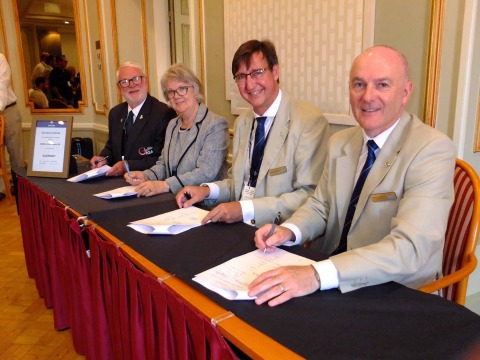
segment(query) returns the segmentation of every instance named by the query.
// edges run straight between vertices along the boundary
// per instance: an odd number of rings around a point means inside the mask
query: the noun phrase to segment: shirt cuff
[[[209,200],[214,200],[218,199],[219,193],[219,186],[213,183],[202,183],[201,186],[208,186],[210,190],[210,194],[204,199]]]
[[[287,246],[291,246],[298,245],[301,243],[302,237],[300,229],[295,225],[287,222],[280,225],[289,229],[294,233],[295,238],[294,242],[293,240],[290,240],[284,243],[283,245]]]
[[[253,202],[252,200],[240,200],[239,202],[242,208],[243,222],[249,225],[254,225],[255,223],[254,219],[255,219],[254,207]]]
[[[328,259],[312,264],[320,276],[321,281],[321,285],[320,290],[326,290],[336,288],[338,288],[339,284],[338,273],[336,267],[330,259]]]

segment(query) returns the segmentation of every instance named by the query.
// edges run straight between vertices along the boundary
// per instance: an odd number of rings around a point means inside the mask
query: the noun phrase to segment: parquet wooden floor
[[[64,360],[79,359],[85,359],[85,357],[76,353],[74,349],[70,330],[56,331],[53,325],[53,311],[45,307],[44,300],[39,297],[34,280],[28,277],[24,257],[19,219],[15,205],[10,205],[8,198],[0,201],[0,360],[60,359]]]

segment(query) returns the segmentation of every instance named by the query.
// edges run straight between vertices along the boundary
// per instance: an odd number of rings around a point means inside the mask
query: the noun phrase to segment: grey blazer
[[[328,122],[319,110],[312,105],[295,99],[282,90],[282,99],[276,116],[270,131],[257,181],[255,196],[253,200],[255,219],[255,225],[260,226],[271,221],[280,210],[282,219],[286,219],[312,194],[321,174],[325,160],[327,143],[330,134]],[[219,203],[239,200],[243,189],[246,162],[248,155],[249,143],[254,116],[251,108],[242,113],[235,122],[235,130],[233,142],[233,163],[227,179],[215,183],[219,186],[219,196],[214,205]],[[206,202],[210,206],[211,200]]]
[[[183,120],[179,117],[172,119],[167,127],[164,146],[160,156],[154,166],[144,171],[149,180],[166,180],[172,192],[176,193],[183,187],[189,185],[199,185],[203,183],[222,179],[226,176],[227,168],[227,160],[229,137],[228,124],[226,119],[208,111],[204,104],[200,104],[195,120],[186,137],[181,150],[181,155],[175,154],[175,150],[178,139],[179,130]],[[178,163],[175,161],[180,158]]]
[[[444,238],[450,208],[453,202],[453,177],[455,162],[455,148],[453,142],[444,134],[424,124],[412,114],[404,113],[399,122],[380,151],[361,192],[347,240],[348,251],[330,258],[338,270],[340,291],[344,292],[367,286],[393,281],[415,288],[433,280],[441,271]],[[288,221],[296,225],[301,230],[303,242],[313,239],[321,235],[325,235],[311,245],[319,247],[323,253],[331,253],[338,246],[353,186],[354,177],[363,141],[363,133],[361,127],[353,127],[336,133],[331,137],[324,172],[314,194]]]

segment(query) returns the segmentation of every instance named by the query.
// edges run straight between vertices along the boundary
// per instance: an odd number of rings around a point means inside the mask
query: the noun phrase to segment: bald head
[[[377,45],[367,49],[358,56],[357,56],[352,65],[352,70],[358,60],[363,60],[367,58],[374,59],[374,58],[390,61],[395,64],[402,73],[403,77],[406,81],[410,80],[409,67],[408,61],[405,55],[394,48],[387,45]]]
[[[355,59],[350,70],[350,103],[354,117],[369,137],[375,137],[389,128],[400,118],[409,99],[413,86],[408,74],[408,63],[404,55],[389,46],[376,46],[366,50]]]

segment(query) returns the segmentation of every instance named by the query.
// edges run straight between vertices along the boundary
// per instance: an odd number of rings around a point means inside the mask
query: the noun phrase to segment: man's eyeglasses
[[[193,86],[191,86],[184,85],[182,86],[181,86],[176,89],[172,90],[168,90],[164,91],[164,94],[165,98],[170,99],[174,97],[176,92],[179,96],[184,96],[188,93],[188,89],[191,87],[193,88]]]
[[[262,80],[266,71],[270,69],[269,67],[266,67],[262,69],[257,69],[249,73],[241,73],[234,76],[233,77],[236,83],[241,85],[245,84],[247,77],[249,76],[254,80]]]
[[[119,81],[118,80],[118,85],[123,88],[125,88],[129,87],[131,81],[134,85],[140,85],[138,84],[142,83],[143,79],[145,76],[136,76],[129,79],[123,79]]]

